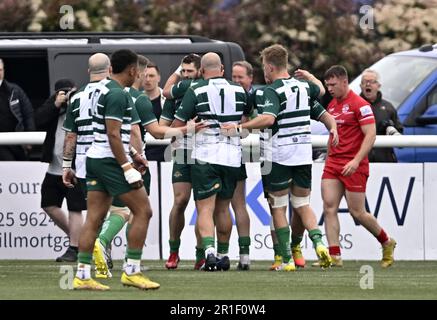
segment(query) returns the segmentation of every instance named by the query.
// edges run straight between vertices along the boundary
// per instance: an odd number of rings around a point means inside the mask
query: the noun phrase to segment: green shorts
[[[124,176],[123,170],[114,158],[108,158],[96,159],[87,157],[86,164],[87,171],[86,175],[87,191],[104,191],[114,197],[129,192],[133,189],[129,183],[126,180]]]
[[[231,199],[233,196],[237,181],[240,172],[240,168],[219,165],[215,164],[203,163],[201,164],[197,162],[191,166],[191,173],[193,184],[193,192],[195,201],[205,199],[215,194],[222,199]]]
[[[288,166],[283,165],[273,162],[271,168],[271,173],[262,176],[262,180],[264,189],[268,191],[279,191],[284,190],[289,188],[291,183],[299,187],[310,189],[311,188],[312,170],[312,165]]]
[[[240,168],[240,172],[237,178],[237,181],[242,181],[247,179],[247,173],[245,164],[242,164]]]
[[[148,195],[150,195],[150,189],[151,177],[149,169],[148,168],[143,176],[142,175],[144,186]],[[113,200],[112,205],[115,206],[119,207],[123,207],[127,206],[117,197],[114,197]]]
[[[172,178],[172,183],[184,182],[191,183],[191,164],[179,164],[175,162],[173,163]]]
[[[148,169],[145,174],[143,176],[144,186],[148,195],[150,195],[150,185],[151,177],[150,172]],[[78,179],[79,182],[84,193],[85,199],[86,201],[87,197],[87,186],[86,179]],[[112,205],[119,207],[124,207],[125,205],[118,197],[114,197],[113,200]]]
[[[190,150],[185,150],[179,149],[181,150],[173,150],[173,160],[172,179],[172,183],[176,183],[181,182],[191,183],[191,166],[195,160],[191,159],[191,155],[192,151]]]

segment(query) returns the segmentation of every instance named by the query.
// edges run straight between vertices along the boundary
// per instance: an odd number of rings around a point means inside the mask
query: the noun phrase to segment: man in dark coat
[[[398,116],[396,110],[391,103],[383,99],[382,98],[382,94],[380,90],[381,85],[379,81],[379,75],[375,70],[367,69],[363,72],[360,86],[362,91],[361,96],[371,105],[376,124],[376,135],[389,135],[400,134],[403,132],[403,128]],[[393,148],[373,148],[368,155],[370,162],[398,162],[395,154]]]
[[[8,132],[35,131],[35,126],[33,116],[33,109],[30,101],[23,90],[16,84],[9,82],[4,79],[5,71],[3,60],[0,58],[0,132]],[[13,161],[26,160],[27,156],[24,147],[17,145],[0,145],[0,161]]]

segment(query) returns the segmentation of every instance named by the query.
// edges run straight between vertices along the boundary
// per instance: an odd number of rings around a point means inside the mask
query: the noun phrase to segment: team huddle
[[[220,55],[210,52],[203,55],[190,54],[182,59],[180,67],[167,81],[162,93],[167,97],[160,118],[155,117],[149,98],[141,92],[140,76],[151,61],[129,50],[118,50],[109,57],[99,52],[89,58],[90,82],[71,96],[63,128],[66,132],[63,159],[63,183],[72,188],[78,181],[86,194],[88,214],[80,235],[77,272],[73,282],[73,289],[110,290],[109,286],[99,283],[91,277],[91,265],[94,260],[96,278],[111,278],[110,245],[116,234],[126,225],[127,246],[121,281],[124,285],[145,289],[158,289],[160,285],[143,275],[140,262],[152,211],[148,196],[150,189],[150,177],[144,152],[145,131],[159,139],[172,137],[173,182],[174,202],[170,215],[170,255],[164,266],[169,269],[178,268],[180,237],[185,223],[184,214],[192,189],[197,210],[195,270],[216,271],[230,269],[229,246],[232,227],[229,205],[233,206],[236,217],[240,260],[237,269],[250,270],[250,220],[245,201],[245,181],[247,174],[242,155],[241,139],[256,129],[260,129],[261,169],[264,192],[271,212],[271,227],[275,259],[270,270],[292,271],[305,266],[300,244],[306,229],[319,259],[316,265],[325,268],[342,265],[339,238],[338,206],[345,195],[351,215],[376,237],[383,247],[382,267],[391,266],[396,242],[386,234],[374,217],[366,212],[364,204],[366,183],[369,173],[367,155],[375,139],[375,122],[370,105],[349,89],[346,70],[341,66],[332,66],[324,76],[325,84],[333,97],[326,111],[317,100],[326,92],[322,82],[305,70],[298,70],[292,77],[288,71],[288,51],[280,45],[273,45],[261,51],[261,56],[266,86],[255,91],[247,79],[252,76],[251,65],[244,61],[233,63],[233,81],[225,79]],[[316,217],[310,205],[312,154],[310,119],[322,122],[329,131],[328,154],[322,179],[322,193],[328,246],[324,245]],[[293,213],[290,223],[286,215],[288,203],[292,205]]]

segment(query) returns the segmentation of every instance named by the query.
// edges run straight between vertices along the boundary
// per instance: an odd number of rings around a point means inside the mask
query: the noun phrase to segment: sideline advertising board
[[[57,227],[40,207],[41,195],[41,187],[48,165],[44,163],[34,162],[0,162],[0,259],[54,259],[62,254],[69,245],[68,237]],[[155,213],[150,222],[148,235],[143,253],[144,259],[159,259],[159,225],[157,179],[157,163],[149,163],[152,177],[151,198],[152,209]],[[113,244],[113,259],[123,259],[126,242],[124,228],[115,238]],[[66,204],[64,200],[63,210],[67,213]],[[86,212],[82,212],[84,221],[86,216]]]

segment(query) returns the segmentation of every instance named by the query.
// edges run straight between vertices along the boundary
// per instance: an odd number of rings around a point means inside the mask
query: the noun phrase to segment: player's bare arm
[[[297,69],[294,74],[295,77],[299,79],[303,79],[312,82],[318,86],[320,90],[319,97],[322,97],[325,93],[326,91],[321,81],[318,79],[312,74],[309,71],[301,69]]]
[[[116,120],[106,119],[105,121],[107,129],[107,134],[110,146],[115,158],[120,166],[128,162],[128,160],[124,151],[123,145],[120,132],[122,123]]]
[[[164,126],[155,122],[149,124],[144,126],[145,130],[151,134],[154,138],[159,139],[183,136],[183,135],[187,134],[188,131],[197,132],[206,127],[207,126],[204,121],[197,122],[190,120],[187,124],[183,124],[183,126],[179,127],[168,126]]]
[[[180,68],[180,66],[168,79],[163,89],[163,94],[167,99],[171,99],[173,98],[171,92],[172,87],[181,80],[180,71],[179,73]]]
[[[141,132],[140,128],[138,124],[135,124],[131,126],[130,141],[130,145],[137,150],[143,150],[143,145],[141,137]]]
[[[75,183],[77,183],[76,177],[74,172],[71,167],[73,158],[75,154],[77,139],[77,133],[73,132],[67,132],[64,139],[63,156],[63,175],[62,177],[64,185],[69,188],[73,188]]]
[[[331,143],[327,146],[331,145],[334,146],[338,145],[339,141],[339,139],[337,129],[337,125],[335,120],[332,115],[327,112],[325,112],[320,116],[319,121],[323,123],[330,133],[330,139]]]
[[[159,125],[162,126],[170,127],[172,123],[172,121],[166,120],[161,117],[159,120]]]
[[[126,155],[124,150],[120,132],[122,123],[116,120],[106,119],[105,121],[107,130],[107,134],[110,146],[116,160],[122,168],[124,172],[125,177],[129,184],[134,185],[135,188],[140,188],[142,185],[142,181],[141,174],[129,163]]]
[[[237,130],[242,132],[245,130],[260,129],[264,129],[269,127],[273,125],[276,119],[273,115],[269,114],[262,114],[260,115],[259,115],[255,118],[249,121],[239,124],[241,125],[236,125],[233,123],[226,124],[222,124],[221,127],[223,130],[227,130],[227,135],[238,135]]]

